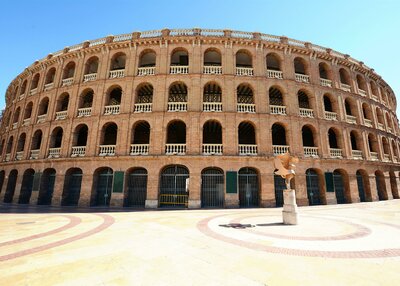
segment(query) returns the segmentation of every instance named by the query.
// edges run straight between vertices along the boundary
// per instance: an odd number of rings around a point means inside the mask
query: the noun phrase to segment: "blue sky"
[[[138,1],[118,0],[110,1],[78,0],[60,1],[36,0],[2,0],[0,6],[2,12],[0,18],[0,109],[4,108],[5,92],[10,81],[37,59],[68,46],[109,35],[164,28],[190,28],[194,27],[254,31],[276,35],[282,35],[324,46],[349,54],[374,69],[393,89],[396,95],[400,97],[400,75],[397,69],[400,65],[400,56],[395,57],[400,45],[400,0],[339,0],[335,1],[313,0],[281,0],[277,1],[265,0],[186,1]]]

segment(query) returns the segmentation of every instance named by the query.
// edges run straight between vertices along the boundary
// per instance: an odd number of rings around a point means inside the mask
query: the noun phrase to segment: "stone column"
[[[56,174],[56,176],[54,186],[53,195],[51,205],[56,206],[60,206],[62,201],[62,195],[64,186],[65,174],[61,173],[60,174]]]
[[[375,174],[371,174],[370,176],[369,174],[370,189],[371,193],[371,197],[372,201],[378,201],[379,199],[378,192],[376,184],[376,181]]]
[[[151,171],[149,169],[147,184],[147,194],[145,204],[145,208],[154,209],[158,207],[158,194],[159,174],[155,170]]]
[[[351,203],[356,203],[360,202],[360,199],[358,189],[357,178],[355,174],[349,174],[349,183],[350,189]]]
[[[308,206],[309,204],[307,192],[306,177],[305,173],[300,173],[302,174],[297,173],[295,176],[295,193],[297,205],[302,206]]]
[[[18,171],[18,175],[15,187],[13,199],[12,197],[12,203],[18,203],[18,202],[20,195],[21,188],[22,184],[23,176],[23,171],[22,173],[19,169]]]
[[[393,200],[393,196],[390,182],[390,177],[389,172],[384,172],[384,177],[386,189],[388,200]]]
[[[189,193],[188,208],[200,208],[201,206],[201,174],[198,172],[192,172],[190,173],[189,184],[189,189],[188,191]]]
[[[88,172],[90,173],[83,173],[82,176],[81,188],[80,192],[80,196],[78,204],[79,207],[89,207],[90,205],[91,196],[93,181],[93,176],[92,172]]]
[[[261,191],[260,206],[263,207],[275,207],[276,205],[274,187],[274,177],[273,173],[268,172],[270,173],[261,173],[260,175],[261,187]]]

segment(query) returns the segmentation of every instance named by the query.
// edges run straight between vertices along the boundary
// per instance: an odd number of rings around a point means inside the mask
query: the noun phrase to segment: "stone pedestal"
[[[297,225],[298,223],[298,216],[296,200],[295,191],[296,190],[284,190],[283,192],[284,198],[284,202],[282,214],[283,218],[283,223],[287,225]]]
[[[158,200],[151,200],[147,199],[145,202],[145,208],[148,209],[156,209],[158,206]]]

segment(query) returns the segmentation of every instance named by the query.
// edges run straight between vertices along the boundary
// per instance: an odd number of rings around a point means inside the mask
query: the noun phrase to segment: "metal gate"
[[[34,175],[34,171],[32,170],[26,170],[24,174],[21,186],[20,195],[18,200],[18,204],[29,204],[29,203],[31,196],[33,187]]]
[[[145,203],[147,190],[147,171],[141,167],[140,169],[136,169],[129,173],[128,178],[128,190],[127,188],[128,193],[127,200],[125,205],[129,207],[145,207]]]
[[[276,207],[282,207],[284,203],[283,194],[283,190],[287,189],[286,188],[286,183],[284,178],[283,178],[279,175],[274,175],[274,183],[275,195]]]
[[[243,168],[239,170],[238,180],[239,182],[239,203],[240,207],[259,207],[259,196],[258,177],[257,173],[254,169],[248,168]]]
[[[181,166],[174,165],[164,169],[161,175],[160,184],[160,192],[159,203],[160,207],[171,207],[178,208],[176,207],[184,208],[188,206],[188,195],[189,171],[185,167]]]
[[[96,195],[96,198],[94,204],[96,206],[109,206],[111,197],[113,178],[113,171],[111,168],[107,168],[102,170],[97,173]]]
[[[77,170],[75,171],[70,173],[65,176],[64,188],[63,192],[61,205],[64,206],[77,206],[80,197],[80,193],[82,180],[82,172],[81,170]]]
[[[6,203],[10,203],[12,202],[15,190],[18,173],[16,170],[12,170],[9,175],[5,194],[3,202]]]
[[[49,205],[51,204],[52,196],[53,196],[56,174],[57,173],[53,170],[45,172],[44,172],[41,178],[41,183],[38,200],[38,205]]]
[[[320,205],[321,203],[320,199],[319,186],[319,177],[317,173],[313,170],[307,170],[306,173],[306,179],[307,193],[309,204],[310,205]]]
[[[333,178],[335,193],[337,201],[338,204],[342,204],[346,203],[345,197],[344,194],[344,184],[342,175],[338,172],[335,171],[333,174]]]
[[[375,175],[376,186],[378,194],[379,200],[384,200],[386,199],[384,194],[385,192],[384,185],[383,187],[384,182],[382,182],[381,175]]]
[[[224,207],[224,176],[223,171],[214,168],[210,168],[202,171],[201,192],[201,208],[213,208]]]
[[[358,188],[359,197],[361,202],[366,202],[366,199],[364,186],[363,177],[361,173],[357,171],[356,176]]]

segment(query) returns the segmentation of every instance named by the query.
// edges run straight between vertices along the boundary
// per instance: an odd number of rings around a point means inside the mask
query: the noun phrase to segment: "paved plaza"
[[[380,202],[308,207],[300,207],[300,226],[286,226],[282,224],[281,208],[271,209],[243,209],[138,211],[89,209],[79,210],[22,206],[0,206],[0,285],[211,285],[391,285],[400,285],[400,200]]]

